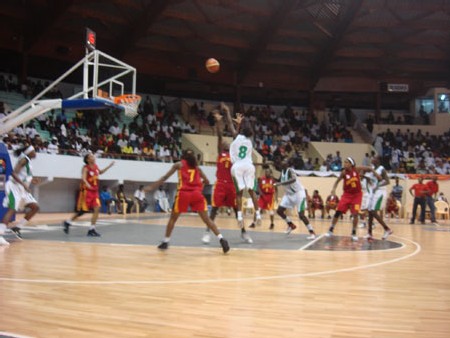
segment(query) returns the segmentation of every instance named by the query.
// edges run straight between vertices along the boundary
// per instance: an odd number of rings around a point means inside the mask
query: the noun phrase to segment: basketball
[[[217,60],[213,58],[210,58],[206,61],[205,66],[209,73],[215,73],[219,71],[220,69],[220,64]]]

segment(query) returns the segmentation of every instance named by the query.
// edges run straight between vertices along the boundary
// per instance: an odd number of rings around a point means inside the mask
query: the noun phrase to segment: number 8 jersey
[[[238,134],[230,146],[230,154],[231,160],[233,164],[237,162],[245,162],[252,163],[252,155],[253,145],[251,140],[243,135]]]

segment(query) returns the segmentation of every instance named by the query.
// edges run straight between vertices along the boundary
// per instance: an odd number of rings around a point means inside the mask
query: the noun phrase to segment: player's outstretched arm
[[[178,170],[180,169],[182,164],[181,162],[177,162],[170,168],[168,172],[156,181],[148,185],[142,189],[146,192],[149,192],[154,190],[156,189],[163,183]]]

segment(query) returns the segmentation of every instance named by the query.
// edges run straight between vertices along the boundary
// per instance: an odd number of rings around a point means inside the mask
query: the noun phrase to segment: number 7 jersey
[[[186,161],[187,160],[181,160],[182,165],[178,172],[178,179],[179,177],[178,188],[179,190],[188,191],[197,190],[202,191],[203,185],[199,171],[197,167],[190,167]]]

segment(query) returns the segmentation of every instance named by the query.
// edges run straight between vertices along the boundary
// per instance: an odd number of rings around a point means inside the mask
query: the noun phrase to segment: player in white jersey
[[[33,179],[31,164],[31,160],[37,156],[33,146],[21,147],[14,152],[18,158],[17,162],[11,175],[5,185],[5,197],[3,201],[3,207],[8,208],[0,225],[0,245],[9,245],[1,235],[2,235],[7,228],[13,215],[18,211],[26,209],[28,210],[23,219],[18,222],[18,224],[10,229],[17,237],[21,238],[20,228],[28,223],[29,220],[40,210],[37,202],[30,192],[30,185]]]
[[[384,230],[384,233],[382,237],[383,240],[387,239],[393,232],[386,224],[382,218],[381,211],[384,210],[386,204],[387,196],[386,186],[389,185],[390,181],[385,168],[381,164],[381,159],[379,154],[372,159],[372,163],[374,168],[374,172],[369,174],[372,181],[377,183],[374,186],[370,195],[368,209],[369,213],[368,222],[368,233],[365,237],[366,239],[371,240],[373,239],[372,231],[374,218],[380,223]]]
[[[247,190],[252,199],[255,210],[257,224],[261,224],[261,217],[255,192],[256,188],[255,169],[252,158],[253,146],[251,138],[253,135],[253,131],[249,122],[250,121],[243,120],[242,115],[238,114],[236,121],[241,129],[239,134],[234,127],[229,109],[223,103],[221,107],[224,111],[226,115],[230,130],[235,138],[230,145],[230,157],[232,164],[231,172],[236,188],[237,219],[239,227],[241,228],[241,237],[248,243],[253,243],[253,241],[246,232],[243,220],[242,205],[242,199],[244,190]]]
[[[285,190],[285,193],[281,201],[277,210],[277,214],[287,223],[287,228],[286,233],[289,234],[297,227],[285,213],[286,209],[293,209],[297,211],[300,218],[307,228],[310,234],[306,239],[315,239],[316,235],[309,220],[305,215],[305,211],[307,207],[307,199],[305,189],[298,180],[295,171],[292,166],[292,159],[285,159],[281,164],[281,173],[280,182],[273,184],[276,186],[284,186]]]
[[[360,221],[359,228],[363,228],[367,225],[365,221],[365,218],[368,213],[369,207],[369,203],[370,203],[374,188],[375,188],[378,181],[373,174],[371,175],[363,170],[361,170],[360,175],[361,189],[363,194],[361,203],[360,212]]]

